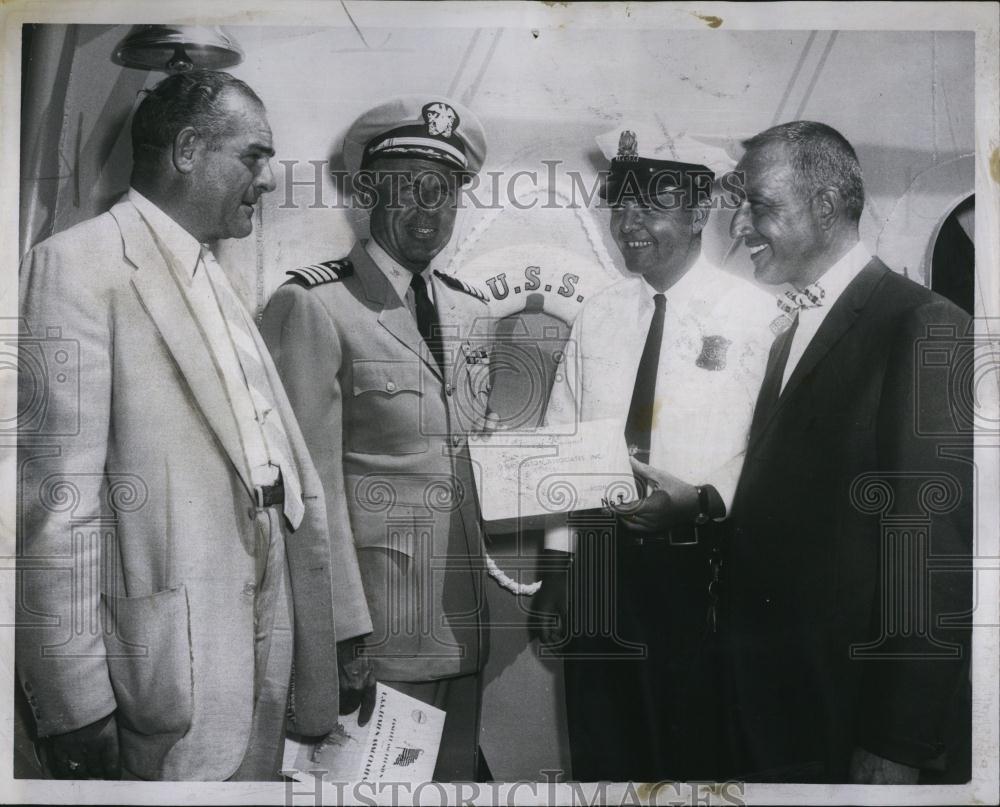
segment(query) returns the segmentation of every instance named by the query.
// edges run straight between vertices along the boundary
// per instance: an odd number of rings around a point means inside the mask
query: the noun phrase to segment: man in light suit
[[[439,781],[470,780],[476,777],[480,694],[478,672],[484,660],[481,613],[482,534],[465,435],[484,428],[488,381],[489,322],[485,294],[434,268],[433,259],[451,239],[461,184],[478,171],[486,154],[483,130],[474,113],[442,97],[407,96],[386,102],[361,115],[346,135],[344,157],[360,188],[373,194],[369,242],[357,244],[348,256],[290,271],[292,279],[275,292],[266,308],[261,326],[324,484],[329,531],[352,536],[366,589],[362,604],[374,628],[368,637],[340,642],[342,710],[351,712],[361,700],[361,723],[369,716],[376,679],[448,711],[434,778]]]
[[[972,397],[962,365],[971,358],[969,317],[950,302],[889,269],[860,242],[857,228],[865,198],[858,158],[846,138],[825,124],[796,120],[751,137],[737,170],[744,178],[745,199],[732,220],[731,233],[748,247],[758,281],[792,286],[782,303],[791,327],[775,340],[752,422],[747,453],[733,505],[733,531],[724,560],[720,625],[726,640],[733,776],[754,780],[806,782],[909,783],[925,780],[964,781],[968,775],[968,681],[972,472],[971,425],[962,405]]]
[[[21,401],[19,457],[21,495],[18,672],[40,736],[49,738],[49,764],[56,777],[209,780],[276,779],[285,726],[306,735],[322,735],[337,725],[337,699],[333,586],[360,587],[349,546],[337,548],[333,566],[322,488],[267,350],[208,245],[213,241],[249,235],[260,195],[273,189],[271,134],[262,103],[248,86],[225,73],[198,71],[166,78],[143,99],[132,122],[134,165],[130,192],[108,212],[42,242],[27,255],[21,269]],[[43,407],[34,411],[29,404],[45,381]],[[40,375],[49,358],[61,372]],[[288,698],[294,656],[294,694]]]

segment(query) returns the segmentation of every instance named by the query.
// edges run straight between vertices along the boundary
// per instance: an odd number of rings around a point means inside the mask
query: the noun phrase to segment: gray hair
[[[807,192],[817,188],[832,187],[836,189],[844,201],[847,213],[854,222],[859,221],[864,205],[864,185],[859,161],[851,144],[834,128],[819,122],[801,120],[776,125],[742,142],[743,148],[750,150],[774,143],[783,143],[789,148],[791,163],[800,187]]]

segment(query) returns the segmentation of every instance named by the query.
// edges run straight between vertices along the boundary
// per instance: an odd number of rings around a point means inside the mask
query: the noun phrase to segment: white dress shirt
[[[410,287],[413,276],[412,272],[397,262],[375,239],[371,237],[365,245],[365,250],[386,277],[390,284],[401,300],[405,302],[411,313],[416,320],[415,296]],[[435,301],[433,281],[433,260],[420,274],[424,279],[429,299],[433,305]]]
[[[129,198],[173,259],[168,264],[209,346],[231,402],[251,481],[256,486],[267,486],[277,482],[278,465],[271,463],[267,447],[251,394],[248,388],[212,284],[230,284],[221,268],[209,278],[209,269],[201,259],[202,245],[165,212],[135,189],[129,189]],[[297,468],[282,468],[285,479],[291,488],[297,490]]]
[[[663,335],[659,356],[649,463],[693,485],[712,484],[729,508],[742,465],[753,409],[762,380],[773,335],[768,325],[774,317],[774,298],[747,282],[712,265],[703,257],[666,292]],[[655,290],[642,279],[627,278],[596,293],[583,304],[574,325],[567,351],[577,351],[578,359],[566,361],[562,381],[554,384],[545,419],[551,424],[610,418],[626,422],[639,363],[654,310]],[[564,519],[549,519],[546,532],[546,547],[573,551]]]
[[[871,260],[872,256],[869,250],[859,241],[815,282],[825,291],[822,304],[816,307],[800,309],[798,313],[798,325],[794,334],[783,376],[781,388],[783,390],[808,345],[814,337],[834,304],[850,283]]]

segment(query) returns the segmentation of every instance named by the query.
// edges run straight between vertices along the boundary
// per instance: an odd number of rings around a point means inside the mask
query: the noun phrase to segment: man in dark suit
[[[924,773],[953,782],[967,778],[959,763],[968,746],[968,689],[970,583],[972,454],[957,366],[969,353],[970,317],[950,302],[887,268],[860,243],[857,228],[865,197],[858,160],[848,141],[825,124],[801,121],[776,126],[748,140],[740,165],[746,195],[730,227],[749,250],[758,281],[792,286],[782,305],[790,324],[774,343],[752,423],[747,453],[732,509],[734,527],[723,564],[723,606],[720,623],[725,643],[733,774],[753,781],[916,783]]]

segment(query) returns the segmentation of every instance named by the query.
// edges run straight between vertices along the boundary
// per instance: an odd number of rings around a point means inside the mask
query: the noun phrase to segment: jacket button
[[[385,387],[388,392],[394,392],[396,389],[396,385],[392,380],[387,381]]]
[[[454,387],[450,382],[446,384],[445,389],[446,395],[452,396],[454,392]]]
[[[247,582],[243,587],[243,593],[248,596],[253,596],[256,592],[256,587],[254,583]]]
[[[461,436],[456,434],[452,436],[452,444],[456,447],[460,445],[462,440]]]

